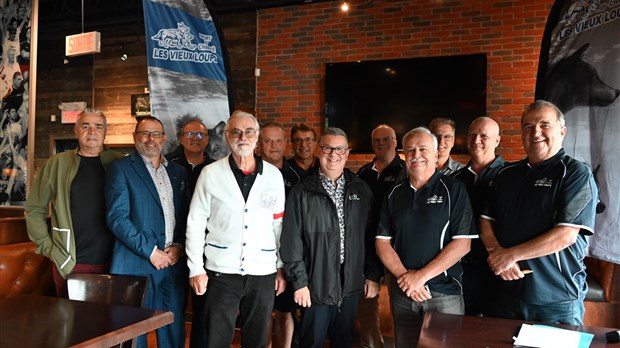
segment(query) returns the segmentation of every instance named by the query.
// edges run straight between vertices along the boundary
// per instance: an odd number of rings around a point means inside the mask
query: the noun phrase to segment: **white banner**
[[[620,164],[618,152],[620,145],[620,0],[557,0],[554,5],[549,16],[543,40],[536,92],[536,99],[546,99],[558,105],[566,117],[567,134],[563,143],[567,154],[587,163],[593,170],[599,190],[600,202],[597,208],[595,232],[590,239],[590,255],[597,258],[620,263]]]

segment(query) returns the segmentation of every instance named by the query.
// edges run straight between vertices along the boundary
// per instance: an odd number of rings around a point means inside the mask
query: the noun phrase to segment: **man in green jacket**
[[[66,278],[70,273],[107,273],[115,236],[107,228],[104,193],[105,173],[108,164],[123,155],[105,149],[103,143],[106,135],[107,125],[105,115],[99,110],[88,108],[78,115],[74,130],[79,145],[78,149],[66,151],[51,157],[40,171],[31,188],[25,204],[25,216],[29,237],[37,246],[37,252],[51,259],[54,264],[53,275],[57,297],[68,297],[67,291]],[[46,220],[51,202],[51,227],[47,224]]]

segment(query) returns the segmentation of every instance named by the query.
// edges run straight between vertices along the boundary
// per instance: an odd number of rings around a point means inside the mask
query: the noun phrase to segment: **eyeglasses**
[[[245,130],[241,130],[236,128],[232,130],[229,130],[228,133],[232,134],[232,137],[236,139],[241,138],[242,134],[245,135],[246,138],[250,139],[254,138],[257,134],[257,130],[253,128],[249,128]]]
[[[154,138],[161,138],[165,133],[166,132],[156,131],[137,131],[136,134],[142,136],[140,137],[148,138],[151,136]]]
[[[323,146],[319,146],[321,149],[322,153],[326,154],[330,154],[333,152],[334,152],[338,155],[344,155],[348,149],[347,147],[339,147]]]
[[[389,141],[394,140],[397,138],[393,137],[384,137],[380,138],[376,138],[372,139],[372,143],[379,144],[383,142],[384,143],[391,142]]]
[[[315,139],[311,137],[306,137],[308,138],[296,138],[292,139],[292,141],[293,143],[298,145],[302,143],[310,144],[314,142],[315,140]]]
[[[201,140],[207,136],[208,136],[208,134],[203,132],[197,132],[189,131],[182,134],[189,139],[195,137],[200,140]]]

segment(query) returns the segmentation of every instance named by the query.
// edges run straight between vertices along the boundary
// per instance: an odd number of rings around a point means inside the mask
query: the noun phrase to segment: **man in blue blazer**
[[[147,276],[149,281],[145,302],[145,308],[173,311],[175,319],[173,323],[157,330],[158,347],[184,347],[185,335],[183,310],[185,298],[184,288],[187,284],[187,267],[183,256],[187,208],[187,177],[185,169],[176,163],[167,161],[161,153],[166,137],[162,123],[154,117],[146,117],[138,122],[134,134],[136,152],[109,167],[106,183],[107,219],[109,227],[117,239],[114,248],[110,272],[116,274]],[[137,342],[139,347],[147,348],[146,335],[142,335]]]

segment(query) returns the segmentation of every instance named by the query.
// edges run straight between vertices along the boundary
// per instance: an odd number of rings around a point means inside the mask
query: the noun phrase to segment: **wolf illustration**
[[[223,158],[229,154],[229,149],[224,136],[224,131],[226,124],[224,121],[220,121],[214,128],[208,129],[209,137],[209,142],[207,146],[206,152],[211,158],[215,160]]]
[[[190,29],[184,22],[179,22],[181,23],[177,23],[177,29],[160,29],[158,33],[150,38],[156,40],[160,47],[169,48],[186,49],[194,50],[197,46],[196,44],[192,44],[193,36]]]
[[[545,92],[545,99],[550,101],[557,105],[560,110],[565,114],[569,111],[578,106],[606,106],[614,102],[620,94],[620,90],[612,87],[603,82],[595,68],[591,65],[583,60],[584,54],[590,45],[586,43],[578,49],[571,55],[562,59],[554,65],[550,67],[546,81]]]

